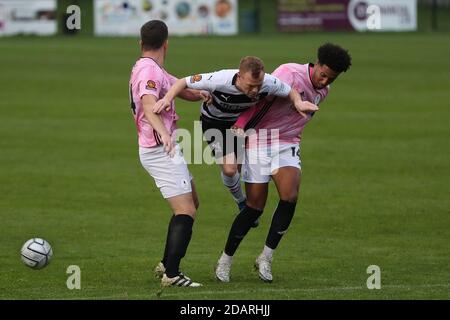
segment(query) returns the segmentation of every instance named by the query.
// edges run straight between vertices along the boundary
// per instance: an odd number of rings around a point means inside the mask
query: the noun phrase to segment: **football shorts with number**
[[[297,144],[288,144],[284,145],[276,145],[264,147],[247,149],[246,151],[244,163],[242,167],[243,182],[254,183],[268,183],[270,180],[272,175],[276,174],[279,168],[290,166],[291,167],[295,167],[301,169],[300,150],[300,146]]]

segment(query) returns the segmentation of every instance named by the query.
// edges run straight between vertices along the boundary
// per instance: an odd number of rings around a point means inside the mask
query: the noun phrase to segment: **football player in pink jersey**
[[[246,154],[242,169],[247,199],[245,208],[241,211],[232,224],[224,250],[218,261],[215,272],[217,279],[223,282],[229,282],[232,260],[233,256],[242,240],[250,229],[254,221],[260,217],[264,209],[268,193],[268,183],[272,178],[278,191],[280,200],[274,213],[269,231],[261,254],[256,258],[255,266],[259,271],[259,278],[267,283],[273,280],[271,268],[274,252],[283,236],[287,231],[293,217],[297,201],[301,175],[300,148],[301,134],[305,125],[310,121],[314,114],[302,115],[297,112],[288,99],[270,96],[254,107],[242,113],[238,119],[233,129],[237,134],[241,134],[248,129],[254,129],[249,134],[246,146]],[[299,92],[303,100],[309,101],[317,105],[324,100],[328,93],[330,84],[338,77],[341,72],[346,72],[351,65],[351,58],[348,52],[339,46],[327,43],[318,48],[318,59],[316,63],[302,64],[290,63],[279,66],[272,74]]]
[[[168,29],[163,21],[153,20],[144,24],[141,28],[141,56],[137,61],[132,69],[129,87],[131,107],[138,134],[139,153],[141,164],[154,179],[156,184],[163,196],[169,202],[173,215],[169,224],[163,259],[155,269],[155,274],[161,278],[161,285],[166,286],[197,287],[202,285],[194,282],[179,271],[180,260],[184,257],[191,238],[193,224],[198,204],[198,200],[193,181],[179,147],[174,141],[174,133],[178,116],[175,111],[175,106],[173,101],[168,111],[160,115],[155,114],[152,110],[157,100],[163,97],[177,79],[163,68],[168,46]],[[180,93],[180,97],[192,101],[197,101],[207,97],[202,95],[200,91],[187,89]]]

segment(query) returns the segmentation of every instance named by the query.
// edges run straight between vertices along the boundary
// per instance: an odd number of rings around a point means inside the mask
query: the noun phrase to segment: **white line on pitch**
[[[270,288],[272,289],[265,288],[261,288],[253,291],[260,293],[261,292],[267,293],[274,292],[308,292],[329,291],[364,290],[368,290],[367,287],[359,286],[357,287],[339,287],[317,288]],[[188,292],[168,293],[163,292],[162,297],[170,296],[189,295],[216,294],[231,294],[248,293],[253,290],[231,290],[209,291],[192,291],[194,290]],[[392,289],[410,289],[421,288],[444,287],[449,287],[450,289],[450,284],[431,284],[429,285],[417,285],[413,286],[403,285],[387,285],[381,286],[381,291],[383,288]]]

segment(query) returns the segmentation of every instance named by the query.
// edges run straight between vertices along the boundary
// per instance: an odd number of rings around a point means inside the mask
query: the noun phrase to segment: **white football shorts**
[[[268,183],[270,180],[272,175],[276,174],[276,173],[279,168],[289,166],[301,169],[300,150],[300,146],[297,144],[285,144],[283,145],[246,149],[244,162],[242,166],[242,181],[250,183]]]
[[[139,154],[141,163],[148,173],[154,178],[156,185],[160,190],[165,199],[191,192],[192,192],[191,182],[192,176],[189,171],[185,160],[178,144],[176,144],[174,151],[174,156],[170,157],[165,151],[163,145],[150,148],[139,147]]]

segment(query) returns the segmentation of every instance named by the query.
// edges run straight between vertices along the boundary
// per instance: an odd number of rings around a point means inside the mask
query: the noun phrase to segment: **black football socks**
[[[167,239],[166,247],[167,255],[165,267],[166,267],[166,275],[170,278],[172,278],[179,275],[179,267],[181,259],[185,256],[187,249],[189,243],[192,235],[192,228],[194,220],[190,215],[183,214],[173,216],[170,222],[169,229],[169,233]]]
[[[276,209],[273,215],[272,221],[268,235],[266,239],[266,246],[272,249],[276,249],[282,237],[287,231],[295,212],[296,202],[291,202],[280,200]]]
[[[228,237],[224,252],[229,256],[233,256],[238,247],[240,243],[256,220],[260,217],[263,212],[259,210],[246,206],[236,217],[231,227]]]
[[[169,222],[167,234],[166,240],[164,253],[163,258],[161,261],[164,266],[166,266],[167,262],[168,248],[169,238],[171,230],[172,222],[175,216],[174,214],[171,218],[171,220]]]

